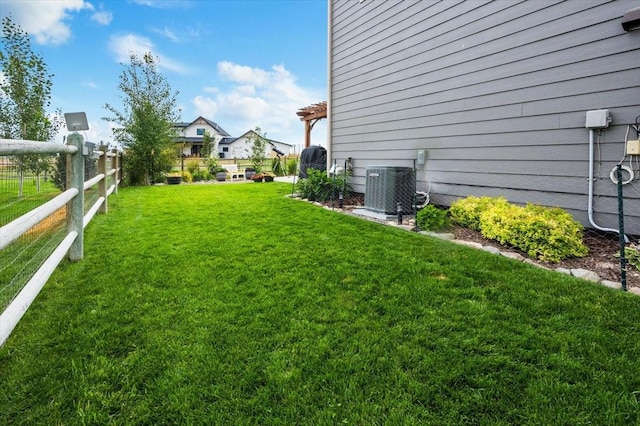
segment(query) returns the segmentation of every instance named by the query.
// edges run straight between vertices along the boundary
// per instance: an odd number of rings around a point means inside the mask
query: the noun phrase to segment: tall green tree
[[[0,135],[7,139],[21,139],[39,141],[47,141],[53,139],[61,127],[63,122],[61,113],[59,109],[50,115],[46,111],[50,104],[53,73],[49,74],[47,65],[42,56],[33,52],[28,33],[22,30],[19,25],[13,22],[9,16],[2,19],[2,39],[0,45],[0,69],[2,73],[0,80]],[[36,173],[38,185],[40,174],[50,169],[51,165],[49,156],[32,154],[16,157],[20,178],[19,196],[22,196],[22,178],[25,171]]]
[[[178,154],[177,145],[174,141],[175,131],[171,124],[179,119],[176,105],[177,91],[173,92],[165,77],[157,68],[156,62],[151,53],[147,53],[141,58],[131,54],[129,64],[124,64],[118,87],[124,108],[120,110],[108,103],[103,107],[114,115],[102,118],[119,126],[113,130],[115,140],[122,144],[125,150],[124,167],[128,183],[134,185],[147,185],[163,180],[165,175],[171,168]]]

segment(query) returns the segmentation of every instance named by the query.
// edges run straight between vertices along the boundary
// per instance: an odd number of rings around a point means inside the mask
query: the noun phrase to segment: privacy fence
[[[73,133],[68,138],[67,145],[46,142],[0,139],[0,313],[0,346],[4,343],[57,266],[67,256],[72,262],[83,258],[84,229],[97,212],[107,213],[109,196],[117,191],[121,176],[121,155],[116,151],[108,151],[105,146],[96,151],[93,144],[85,143],[81,134]]]

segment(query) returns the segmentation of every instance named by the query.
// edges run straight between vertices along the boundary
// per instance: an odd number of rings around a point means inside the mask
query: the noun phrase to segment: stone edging
[[[478,249],[536,266],[540,268],[565,274],[605,286],[612,289],[622,290],[622,284],[619,282],[601,279],[597,273],[580,268],[576,269],[572,269],[560,268],[552,269],[540,264],[513,251],[504,251],[492,246],[483,246],[482,244],[475,242],[455,239],[454,235],[450,233],[437,233],[425,231],[419,231],[420,234],[426,235],[459,244]],[[316,205],[334,211],[345,214],[349,214],[367,220],[372,220],[371,218],[351,213],[349,210],[329,207],[317,202],[310,202]],[[384,224],[413,232],[415,227],[415,223],[411,221],[409,225],[401,225],[393,221],[384,222],[376,221]],[[627,286],[627,291],[633,294],[640,295],[640,288]],[[309,200],[303,199],[296,197],[291,198],[309,202]]]
[[[551,269],[523,256],[516,252],[508,251],[504,251],[492,246],[484,246],[480,243],[455,239],[454,235],[450,233],[437,233],[422,231],[419,234],[427,235],[452,242],[458,244],[486,251],[495,254],[536,266],[544,269],[562,273],[618,290],[622,290],[622,284],[619,282],[601,279],[595,272],[580,268],[574,269],[559,268]],[[627,291],[640,296],[640,288],[634,287],[627,287]]]

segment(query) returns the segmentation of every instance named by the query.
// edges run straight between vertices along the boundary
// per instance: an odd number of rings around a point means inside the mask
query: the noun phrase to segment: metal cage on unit
[[[415,170],[410,167],[388,166],[369,166],[366,170],[365,197],[364,208],[377,212],[388,214],[397,214],[399,202],[402,209],[406,214],[413,214],[414,199],[416,188],[416,179]]]

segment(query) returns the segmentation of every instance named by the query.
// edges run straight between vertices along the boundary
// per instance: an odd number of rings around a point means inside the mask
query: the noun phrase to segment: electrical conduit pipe
[[[603,231],[611,232],[620,233],[620,231],[616,229],[602,227],[598,225],[594,222],[593,215],[593,192],[594,172],[593,174],[594,166],[594,129],[589,129],[589,161],[588,196],[588,218],[591,225],[596,229]],[[626,243],[630,242],[629,241],[626,235],[623,235]]]

